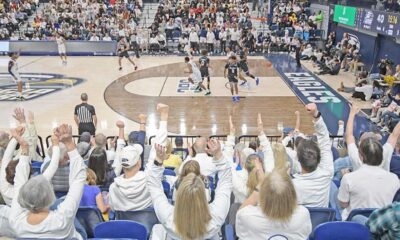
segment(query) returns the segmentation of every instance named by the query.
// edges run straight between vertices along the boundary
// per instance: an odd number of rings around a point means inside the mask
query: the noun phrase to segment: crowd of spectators
[[[2,0],[0,3],[0,40],[10,39],[14,40],[18,40],[18,36],[20,28],[27,22],[28,18],[34,14],[38,5],[38,1],[29,0],[15,1]]]
[[[137,29],[142,12],[142,1],[136,1],[132,0],[126,1],[102,2],[91,0],[80,1],[76,0],[64,1],[54,0],[47,3],[43,3],[43,7],[34,14],[34,19],[32,23],[28,23],[24,30],[13,36],[12,40],[53,40],[57,31],[63,35],[66,40],[82,40],[97,41],[102,40],[106,41],[117,40],[121,37],[128,37]],[[3,39],[7,39],[6,35]]]
[[[296,126],[283,132],[282,138],[273,144],[265,134],[261,114],[257,116],[258,140],[248,144],[236,143],[235,126],[233,119],[229,117],[229,133],[222,143],[215,139],[197,138],[191,146],[184,145],[181,137],[176,138],[175,144],[167,138],[169,106],[159,103],[156,110],[160,116],[159,128],[151,146],[145,143],[146,115],[140,114],[140,130],[127,133],[123,121],[116,121],[116,133],[118,137],[107,146],[107,137],[98,131],[93,137],[88,133],[82,133],[77,145],[72,137],[72,127],[64,124],[55,128],[46,157],[42,161],[37,154],[37,138],[34,115],[17,108],[13,115],[19,127],[10,130],[10,134],[0,131],[0,150],[2,160],[0,171],[0,192],[4,202],[0,207],[0,236],[27,238],[70,238],[85,239],[90,231],[74,220],[79,207],[96,207],[103,215],[104,220],[108,221],[112,212],[138,211],[153,208],[160,224],[148,227],[154,239],[217,239],[225,220],[234,225],[239,239],[261,239],[279,234],[291,239],[306,239],[313,229],[309,207],[335,208],[337,220],[346,220],[352,210],[360,208],[378,208],[369,218],[360,215],[353,220],[365,225],[376,239],[385,236],[389,239],[399,234],[396,219],[399,210],[397,201],[391,204],[400,188],[399,173],[400,124],[397,124],[385,143],[379,133],[365,132],[355,138],[353,134],[354,120],[360,109],[353,105],[347,120],[339,123],[338,137],[332,141],[322,115],[315,104],[305,105],[305,111],[313,118],[315,135],[307,136],[301,132],[300,112],[295,112]],[[42,162],[40,170],[32,170],[32,166]],[[78,114],[77,125],[81,120]]]

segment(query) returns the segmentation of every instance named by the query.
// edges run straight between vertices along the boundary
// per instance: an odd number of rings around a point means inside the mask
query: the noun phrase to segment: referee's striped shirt
[[[96,115],[94,106],[90,105],[86,103],[81,103],[75,107],[75,114],[78,118],[79,119],[79,123],[93,123],[93,116]]]

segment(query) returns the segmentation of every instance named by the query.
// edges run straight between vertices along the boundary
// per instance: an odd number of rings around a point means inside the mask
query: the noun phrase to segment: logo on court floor
[[[72,87],[81,83],[85,80],[78,78],[69,77],[62,75],[58,74],[42,73],[22,73],[20,75],[22,79],[24,84],[23,91],[23,95],[26,100],[30,100],[33,99],[68,88]],[[17,101],[16,97],[17,95],[17,86],[8,73],[0,73],[0,101]]]
[[[188,80],[186,79],[181,79],[180,81],[179,79],[177,91],[179,93],[184,93],[190,91],[190,84]]]

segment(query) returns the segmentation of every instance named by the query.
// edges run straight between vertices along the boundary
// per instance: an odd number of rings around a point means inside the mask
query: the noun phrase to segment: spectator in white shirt
[[[240,31],[238,30],[236,24],[233,29],[230,33],[231,38],[230,39],[230,48],[233,50],[237,49],[236,48],[237,45],[238,47],[238,43],[240,36]]]
[[[215,166],[213,163],[213,158],[208,156],[206,150],[207,144],[207,140],[205,137],[201,137],[196,139],[195,143],[193,144],[193,148],[196,154],[195,156],[188,155],[187,159],[181,164],[179,171],[180,172],[184,165],[188,160],[194,160],[198,162],[199,162],[200,166],[201,174],[205,176],[212,176],[215,174],[216,170]]]
[[[295,174],[293,181],[296,191],[298,203],[308,207],[328,207],[329,203],[329,194],[331,182],[333,175],[333,157],[331,149],[331,144],[328,130],[320,113],[314,103],[306,105],[306,109],[314,119],[314,127],[316,132],[318,143],[313,142],[315,141],[305,139],[300,142],[297,148],[297,154],[298,160],[301,166],[301,174]]]
[[[69,239],[74,238],[82,240],[84,236],[80,235],[75,229],[74,224],[74,220],[82,195],[83,189],[86,179],[86,167],[81,156],[79,155],[72,137],[72,127],[64,124],[56,129],[54,139],[59,139],[67,148],[70,159],[70,188],[63,202],[59,204],[56,210],[49,210],[50,205],[54,202],[55,198],[54,191],[50,183],[46,177],[42,175],[36,176],[28,180],[30,167],[29,164],[30,159],[23,154],[17,167],[15,185],[15,195],[12,202],[10,217],[10,225],[19,238],[60,238]],[[24,147],[24,143],[19,140],[20,144]],[[13,136],[18,139],[18,136]]]
[[[278,238],[284,238],[276,236],[283,235],[285,239],[298,240],[302,240],[307,239],[312,229],[311,218],[308,210],[303,205],[298,205],[296,197],[296,192],[290,176],[284,170],[276,168],[272,173],[266,175],[257,188],[242,205],[237,214],[236,223],[236,233],[239,238],[245,240],[250,239],[255,240],[272,239],[274,235]],[[261,164],[255,166],[262,172]]]
[[[220,51],[222,55],[225,54],[226,46],[227,36],[227,32],[226,34],[225,28],[221,28],[221,31],[219,32],[220,46]]]
[[[176,199],[175,206],[171,205],[164,193],[161,181],[163,177],[163,161],[166,159],[165,148],[167,140],[167,132],[168,106],[160,104],[156,107],[161,114],[160,119],[160,127],[156,136],[155,145],[151,150],[157,154],[150,154],[153,158],[149,160],[148,169],[148,186],[154,205],[157,216],[162,226],[158,225],[154,226],[152,232],[153,238],[160,239],[219,239],[218,233],[225,220],[229,210],[232,182],[230,164],[231,159],[226,159],[222,152],[220,143],[217,140],[213,139],[208,142],[208,148],[209,152],[213,157],[213,162],[218,172],[219,179],[215,194],[215,198],[213,202],[208,205],[204,185],[204,183],[201,178],[192,173],[183,178],[176,194]]]
[[[214,51],[214,46],[215,36],[212,30],[209,28],[207,32],[206,39],[207,44],[207,48],[209,53],[213,53]]]
[[[90,41],[99,41],[100,40],[98,36],[94,33],[93,32],[89,40]]]
[[[108,33],[107,32],[103,38],[103,41],[112,41],[112,40]]]
[[[151,206],[152,202],[148,190],[146,182],[146,173],[140,170],[142,162],[140,158],[143,151],[141,144],[133,144],[125,147],[124,132],[124,123],[118,120],[117,125],[119,129],[119,137],[117,141],[117,151],[113,166],[115,167],[115,171],[118,177],[114,179],[114,183],[111,184],[109,191],[109,203],[112,210],[117,211],[136,211],[145,209]],[[119,176],[122,167],[124,175]]]
[[[190,48],[195,52],[198,52],[199,50],[199,38],[198,33],[194,30],[196,29],[192,27],[191,31],[189,35]]]
[[[374,138],[369,137],[363,140],[360,144],[359,153],[359,157],[363,164],[355,171],[344,175],[341,182],[338,195],[338,199],[341,207],[345,208],[342,213],[342,219],[345,220],[350,212],[354,209],[359,208],[381,208],[391,203],[396,193],[400,187],[400,183],[398,177],[394,174],[380,167],[384,158],[383,153],[383,148],[380,142]],[[359,109],[356,107],[352,107],[349,118],[354,118]]]

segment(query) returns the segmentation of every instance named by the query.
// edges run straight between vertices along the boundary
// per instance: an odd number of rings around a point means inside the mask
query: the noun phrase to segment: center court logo
[[[84,81],[83,79],[64,76],[59,74],[39,73],[22,73],[20,75],[24,83],[23,95],[26,100],[31,100],[52,93],[68,88],[72,87],[81,83]],[[17,101],[16,97],[17,95],[17,86],[8,73],[0,73],[0,101]]]

